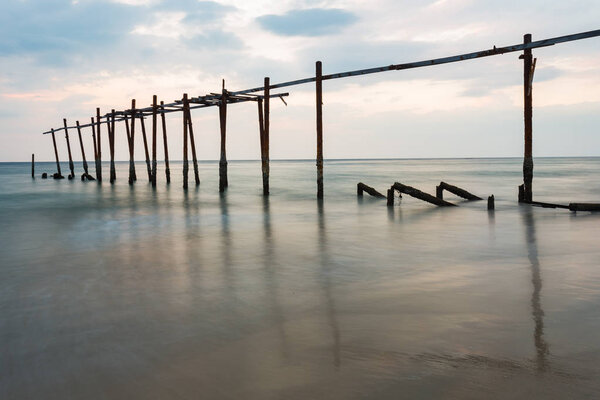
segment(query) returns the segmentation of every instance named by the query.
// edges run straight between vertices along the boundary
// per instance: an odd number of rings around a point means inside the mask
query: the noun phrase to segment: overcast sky
[[[98,106],[102,112],[127,108],[134,97],[140,106],[150,105],[153,93],[166,102],[181,98],[184,91],[193,96],[219,91],[222,78],[231,91],[262,85],[263,78],[270,75],[272,83],[314,76],[315,61],[322,60],[324,74],[446,56],[519,43],[528,32],[535,40],[600,28],[600,1],[505,0],[501,1],[469,0],[408,1],[394,0],[349,0],[209,1],[183,0],[1,0],[0,11],[0,161],[25,161],[35,152],[38,160],[53,160],[52,139],[40,133],[62,125],[62,120],[88,122]],[[324,82],[324,152],[326,158],[522,156],[522,63],[516,53],[470,61]],[[600,155],[600,37],[534,50],[538,58],[534,84],[534,156],[567,156]],[[271,158],[315,158],[315,107],[314,84],[286,88],[288,107],[278,100],[273,103],[271,114]],[[256,104],[230,105],[228,125],[228,159],[257,159],[260,155]],[[196,110],[193,115],[199,159],[217,159],[219,155],[218,109]],[[170,158],[181,159],[182,115],[169,115]],[[128,158],[124,126],[117,127],[117,159]],[[61,157],[66,160],[66,146],[63,133],[57,135]],[[71,141],[75,159],[81,158],[74,130]],[[91,131],[83,131],[87,151],[92,154]],[[143,160],[143,148],[139,142],[136,159]]]

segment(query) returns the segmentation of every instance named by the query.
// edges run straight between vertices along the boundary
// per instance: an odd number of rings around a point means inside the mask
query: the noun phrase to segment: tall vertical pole
[[[524,184],[523,185],[523,198],[519,201],[531,202],[533,198],[532,193],[533,168],[532,147],[532,72],[532,49],[526,49],[523,54],[524,68],[524,150],[523,173]],[[531,43],[532,38],[530,33],[524,36],[524,44]]]
[[[135,170],[134,155],[134,148],[135,140],[134,142],[135,132],[135,107],[136,103],[135,99],[132,99],[131,114],[131,125],[129,135],[129,149],[130,157],[129,180],[129,184],[132,185],[137,179]]]
[[[102,183],[102,164],[101,141],[101,123],[100,108],[97,108],[96,111],[97,134],[97,147],[98,155],[97,153],[98,166],[97,179],[98,183]]]
[[[54,149],[56,162],[57,166],[57,174],[54,175],[55,179],[60,179],[64,178],[61,173],[61,171],[59,159],[56,142],[54,129],[51,129],[52,138],[53,142]]]
[[[110,120],[107,121],[107,125],[109,129],[109,135],[110,157],[110,182],[112,185],[116,179],[116,173],[114,156],[114,152],[115,148],[114,149],[115,127],[115,110],[113,109],[111,113]]]
[[[73,179],[75,175],[74,174],[74,165],[71,152],[70,143],[68,132],[67,122],[64,118],[63,121],[65,132],[65,136],[67,145],[69,161],[69,168],[71,172],[69,176],[68,175],[68,179]]]
[[[165,102],[161,101],[161,117],[162,127],[163,139],[164,149],[165,165],[165,169],[166,181],[168,185],[170,182],[170,169],[169,165],[168,146],[167,138],[166,119],[164,111],[165,111],[164,107],[164,103]]]
[[[92,116],[91,120],[92,134],[94,153],[95,166],[96,172],[97,177],[98,175],[99,166],[98,161],[98,153],[97,148],[96,133],[96,127],[95,120]]]
[[[152,111],[152,177],[151,181],[153,187],[156,187],[157,158],[156,156],[157,136],[157,112],[158,108],[157,101],[157,96],[155,95],[153,96]]]
[[[140,112],[140,120],[142,132],[144,148],[145,152],[145,158],[147,169],[147,171],[149,182],[152,182],[152,171],[151,167],[148,147],[147,138],[144,119],[144,115]]]
[[[88,174],[89,176],[88,170],[88,166],[85,154],[81,133],[81,129],[79,121],[76,121],[76,123],[78,134],[79,142],[81,150],[83,163],[84,175],[87,179]],[[83,181],[83,176],[82,179]]]
[[[323,199],[323,151],[322,147],[323,137],[322,108],[322,65],[321,61],[316,61],[316,119],[317,141],[317,156],[316,160],[317,170],[317,199]]]
[[[188,158],[188,133],[187,114],[184,109],[183,116],[183,188],[186,189],[188,188],[188,173],[189,169]],[[187,104],[188,98],[187,92],[183,96],[183,105]]]
[[[35,179],[35,158],[34,154],[32,154],[31,169],[31,173],[32,179]]]
[[[263,137],[261,141],[261,155],[262,167],[263,189],[263,195],[268,196],[270,192],[269,184],[270,166],[269,148],[270,138],[270,78],[265,76],[264,81],[264,116],[263,114],[264,121],[262,125],[263,127]]]
[[[183,111],[186,115],[189,136],[192,153],[194,171],[195,177],[195,182],[198,186],[200,183],[197,159],[196,152],[195,141],[193,131],[193,127],[190,108],[188,99],[186,97],[184,100],[184,111]]]
[[[226,133],[227,111],[227,92],[225,88],[225,82],[223,79],[223,83],[221,99],[219,106],[220,131],[221,135],[220,161],[219,164],[219,192],[224,192],[228,185],[227,169],[226,148]]]

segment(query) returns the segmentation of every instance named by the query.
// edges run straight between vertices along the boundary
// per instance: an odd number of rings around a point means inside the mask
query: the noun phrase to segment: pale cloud
[[[313,76],[315,60],[323,60],[325,73],[329,73],[446,56],[520,42],[528,30],[536,39],[595,29],[600,8],[598,1],[582,0],[578,8],[561,1],[534,0],[524,3],[517,0],[496,1],[452,0],[425,1],[393,0],[312,0],[252,1],[230,0],[209,1],[187,0],[49,0],[42,2],[1,2],[0,12],[0,132],[18,132],[30,142],[42,131],[61,124],[62,117],[88,119],[98,105],[104,110],[128,107],[131,97],[147,105],[154,93],[167,102],[179,98],[184,91],[194,96],[219,90],[222,77],[231,91],[261,85],[264,76],[271,76],[273,83]],[[360,155],[362,138],[355,127],[362,126],[379,137],[383,146],[369,156],[385,155],[387,126],[400,122],[416,126],[425,118],[430,122],[430,136],[435,138],[435,115],[486,125],[489,137],[503,137],[506,124],[487,126],[487,121],[510,115],[512,134],[519,140],[522,120],[522,64],[516,53],[455,64],[378,74],[325,83],[327,138],[339,138],[335,155]],[[567,120],[567,109],[582,108],[577,118],[584,126],[591,126],[600,105],[599,38],[535,50],[538,61],[534,91],[534,116],[544,115],[549,135],[554,128],[551,119]],[[289,106],[274,113],[273,124],[281,134],[274,142],[278,153],[287,157],[312,155],[314,120],[314,85],[290,88]],[[356,18],[333,29],[305,31],[302,22],[292,34],[263,24],[265,15],[284,16],[312,10],[336,10]],[[231,113],[232,126],[255,126],[255,112],[236,107]],[[18,159],[23,142],[13,141],[0,147],[0,160]],[[469,154],[484,153],[485,140],[473,145]],[[517,146],[503,148],[502,155],[522,153],[517,139]],[[51,148],[40,146],[40,158],[51,158]],[[249,155],[233,145],[233,157]],[[567,148],[549,149],[549,153],[569,152]],[[204,138],[216,147],[218,136]],[[199,110],[197,118],[206,118]]]

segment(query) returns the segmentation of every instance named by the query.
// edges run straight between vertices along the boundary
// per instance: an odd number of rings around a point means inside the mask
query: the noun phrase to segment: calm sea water
[[[316,202],[316,173],[313,161],[272,161],[271,198],[263,199],[259,162],[229,162],[229,189],[223,197],[218,194],[218,164],[200,164],[201,187],[181,190],[181,163],[172,165],[172,185],[166,186],[161,168],[156,190],[149,186],[144,163],[137,163],[138,181],[133,188],[127,185],[127,163],[117,163],[117,183],[41,180],[41,172],[55,172],[53,163],[37,163],[36,180],[31,180],[29,163],[0,163],[0,399],[114,399],[217,398],[240,399],[382,398],[463,399],[597,398],[600,394],[600,215],[517,205],[517,187],[521,181],[520,159],[330,161],[325,164],[325,201]],[[558,202],[600,202],[600,158],[594,158],[536,159],[534,186],[535,200]],[[383,192],[396,180],[432,193],[441,179],[484,197],[496,195],[496,212],[487,212],[485,201],[467,203],[449,194],[445,198],[461,206],[441,209],[407,197],[390,210],[383,200],[356,197],[356,182],[363,181]]]

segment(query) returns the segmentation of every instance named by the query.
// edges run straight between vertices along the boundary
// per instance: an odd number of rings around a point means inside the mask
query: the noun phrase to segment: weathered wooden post
[[[443,200],[443,189],[444,189],[442,185],[438,185],[437,187],[436,185],[436,197],[439,199]]]
[[[392,186],[391,188],[387,190],[387,206],[393,207],[394,205],[394,189]]]
[[[261,157],[262,167],[263,189],[263,195],[268,196],[270,191],[269,185],[270,165],[269,149],[270,133],[270,77],[264,77],[264,116],[263,113],[263,106],[259,98],[259,119],[264,119],[261,123],[262,130],[261,131]]]
[[[100,108],[97,108],[96,111],[97,133],[97,164],[98,162],[97,179],[98,183],[102,183],[102,168],[101,145],[101,123]]]
[[[72,159],[72,155],[70,146],[70,142],[68,132],[68,128],[66,119],[63,119],[63,121],[65,132],[65,136],[67,145],[69,161],[69,168],[71,172],[68,176],[69,180],[74,178],[74,164]]]
[[[82,177],[82,181],[83,180],[89,177],[88,166],[86,158],[85,153],[84,147],[81,134],[81,129],[79,121],[76,121],[76,124],[77,128],[80,147],[82,155],[84,173]]]
[[[219,192],[223,192],[228,186],[227,168],[226,149],[226,132],[227,110],[227,92],[225,88],[225,81],[223,80],[222,92],[221,96],[221,100],[219,104],[219,113],[220,125],[221,141],[220,158],[219,167]]]
[[[51,129],[51,131],[53,143],[55,155],[57,167],[57,173],[54,174],[54,179],[64,179],[64,178],[61,173],[61,171],[59,159],[56,142],[55,137],[55,133],[54,129]]]
[[[196,154],[195,139],[194,141],[193,127],[189,101],[186,96],[184,99],[184,112],[187,116],[188,131],[192,153],[193,165],[194,169],[195,181],[196,185],[199,185],[200,183],[197,159]]]
[[[487,209],[490,210],[494,210],[495,208],[495,200],[494,195],[492,195],[488,197]]]
[[[317,169],[317,197],[322,200],[323,197],[323,148],[322,150],[323,134],[322,109],[322,65],[321,61],[316,61],[316,119],[317,141],[317,157],[316,161]]]
[[[183,188],[186,189],[188,188],[188,174],[189,170],[188,157],[188,131],[187,114],[184,109],[183,116],[183,175]],[[186,104],[188,97],[187,93],[184,93],[183,98],[183,103]]]
[[[152,182],[152,172],[148,147],[146,131],[145,126],[144,116],[143,113],[140,113],[140,120],[143,139],[145,154],[145,158],[147,169],[147,171],[149,182]]]
[[[170,182],[170,172],[168,152],[167,134],[166,123],[166,119],[164,111],[165,111],[164,105],[164,101],[160,101],[161,109],[161,117],[162,127],[163,139],[164,149],[165,165],[165,169],[166,181],[168,185]]]
[[[131,114],[131,126],[127,133],[128,133],[129,145],[130,160],[129,177],[129,184],[132,185],[137,179],[135,170],[134,153],[134,148],[135,140],[134,142],[135,126],[135,106],[136,102],[135,99],[132,99]],[[127,116],[125,120],[127,122]]]
[[[32,179],[35,179],[35,158],[34,154],[32,154],[31,169],[31,173]]]
[[[156,187],[156,176],[157,168],[156,149],[157,143],[156,145],[157,127],[157,113],[158,109],[157,100],[157,96],[155,95],[153,96],[152,111],[152,176],[151,181],[153,187]]]
[[[531,202],[533,198],[532,193],[533,168],[532,147],[532,83],[535,64],[532,58],[532,49],[525,49],[521,57],[524,62],[524,150],[523,173],[524,184],[523,185],[522,198],[518,198],[520,202]],[[531,43],[531,33],[524,35],[524,44]]]
[[[113,184],[116,179],[116,172],[114,156],[114,152],[115,148],[114,149],[115,126],[115,111],[116,110],[112,109],[111,116],[110,120],[107,120],[107,126],[109,130],[109,135],[110,157],[110,183]]]
[[[92,138],[93,140],[94,157],[95,163],[96,174],[98,174],[99,165],[98,162],[97,142],[96,139],[95,118],[91,117]]]

